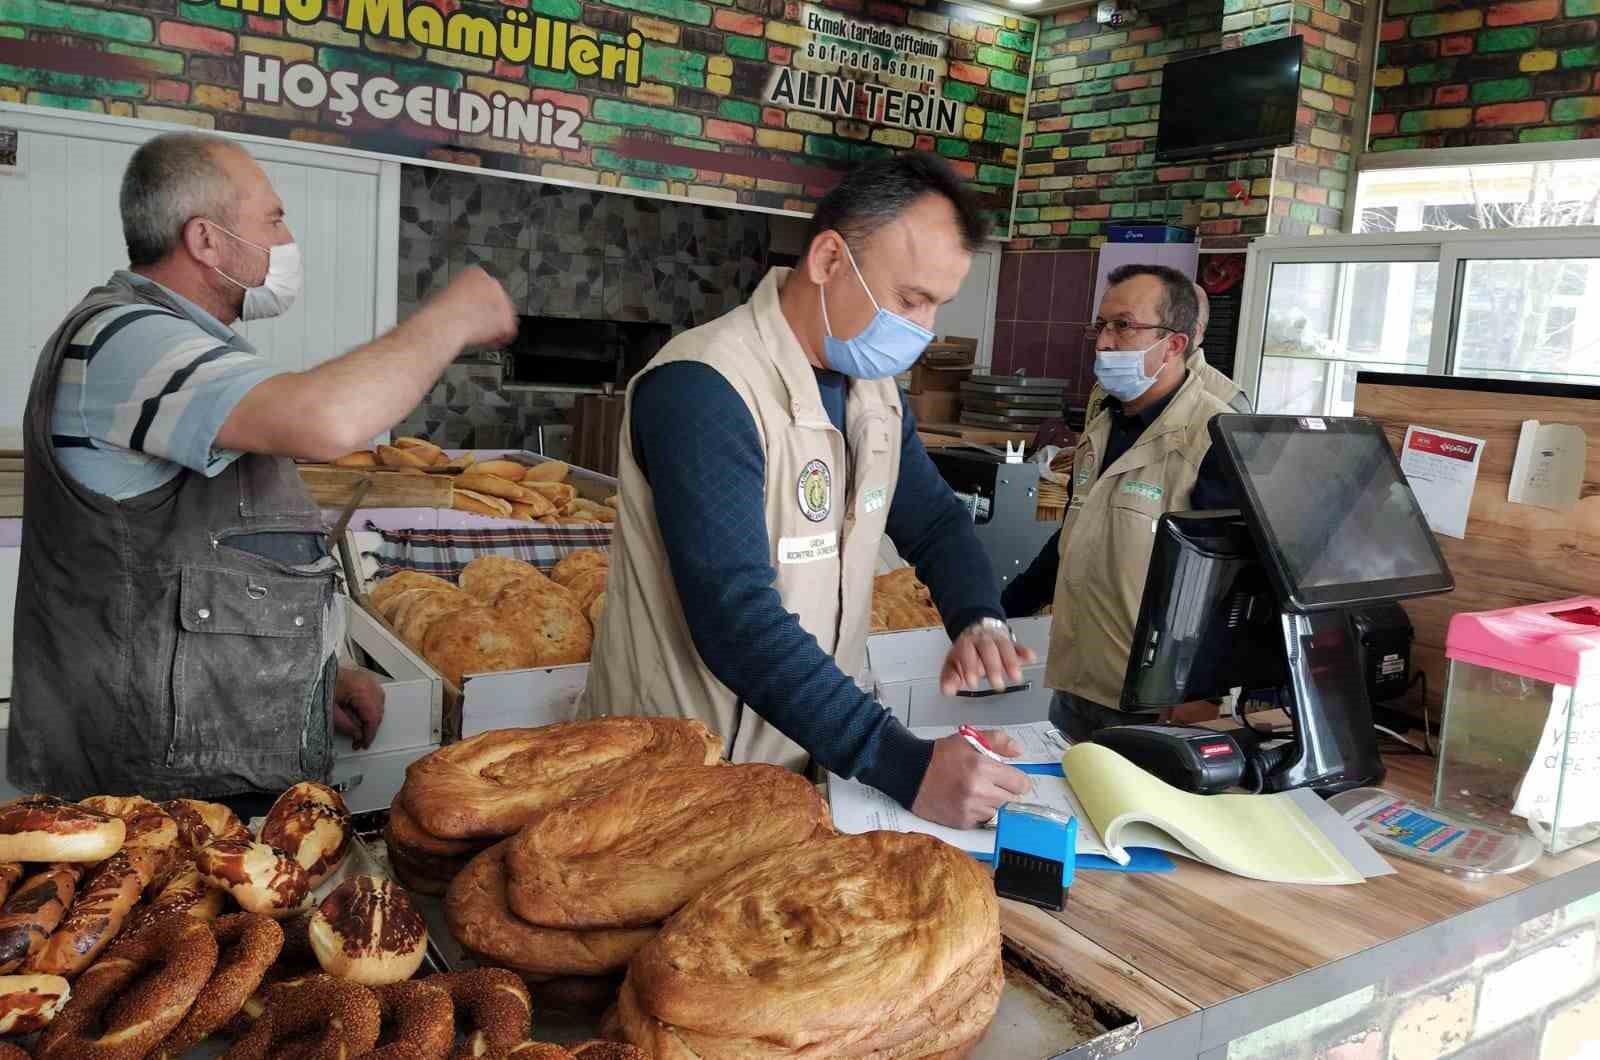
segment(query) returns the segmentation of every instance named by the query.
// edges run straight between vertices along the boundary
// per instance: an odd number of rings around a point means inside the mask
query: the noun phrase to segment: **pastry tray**
[[[306,908],[312,908],[345,880],[354,876],[370,875],[393,880],[382,845],[381,831],[387,817],[387,811],[353,815],[355,831],[349,854],[338,871],[313,892]],[[184,1060],[215,1060],[223,1055],[234,1042],[220,1034],[194,1047],[184,1054]],[[449,969],[436,945],[435,928],[430,920],[428,949],[418,976],[424,976]],[[250,822],[252,833],[258,832],[260,820]]]
[[[1018,940],[1007,936],[1002,947],[1006,984],[996,1016],[986,1034],[967,1056],[967,1060],[1096,1060],[1117,1055],[1134,1045],[1141,1027],[1136,1017],[1087,991],[1066,971]],[[443,898],[412,894],[413,900],[429,926],[429,945],[424,971],[469,969],[478,964],[451,935],[445,917]],[[539,1040],[570,1044],[598,1037],[598,1014],[591,1017],[542,1010],[534,1000],[534,1034]],[[355,815],[359,855],[369,867],[356,870],[392,878],[382,834],[388,811]],[[215,1053],[193,1053],[196,1060],[222,1055],[220,1049]]]

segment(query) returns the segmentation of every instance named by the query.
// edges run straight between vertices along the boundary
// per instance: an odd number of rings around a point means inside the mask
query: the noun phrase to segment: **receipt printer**
[[[1115,726],[1099,730],[1092,735],[1092,741],[1107,747],[1174,787],[1199,794],[1215,794],[1240,784],[1246,770],[1246,755],[1231,734],[1204,728],[1148,724]]]

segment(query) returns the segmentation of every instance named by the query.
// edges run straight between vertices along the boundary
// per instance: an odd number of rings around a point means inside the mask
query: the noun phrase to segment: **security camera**
[[[1137,13],[1132,0],[1099,0],[1096,11],[1096,22],[1115,28],[1128,24],[1136,18]]]

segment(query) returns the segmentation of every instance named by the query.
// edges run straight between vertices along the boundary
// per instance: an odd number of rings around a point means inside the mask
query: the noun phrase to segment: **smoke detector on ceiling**
[[[1096,22],[1116,28],[1130,23],[1138,16],[1133,0],[1099,0],[1096,11]]]

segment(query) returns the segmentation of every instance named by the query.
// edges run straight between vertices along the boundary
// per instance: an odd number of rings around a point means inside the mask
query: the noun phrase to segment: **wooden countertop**
[[[1138,1016],[1146,1031],[1428,927],[1600,861],[1600,844],[1591,844],[1554,857],[1545,856],[1522,872],[1469,882],[1405,860],[1390,859],[1398,874],[1348,886],[1291,886],[1248,880],[1181,857],[1174,873],[1149,875],[1085,870],[1076,875],[1065,911],[1059,915],[1030,910],[1028,943],[1079,968],[1084,983]],[[1386,789],[1424,803],[1432,801],[1434,759],[1419,755],[1387,755]],[[1052,940],[1060,923],[1072,930]]]

